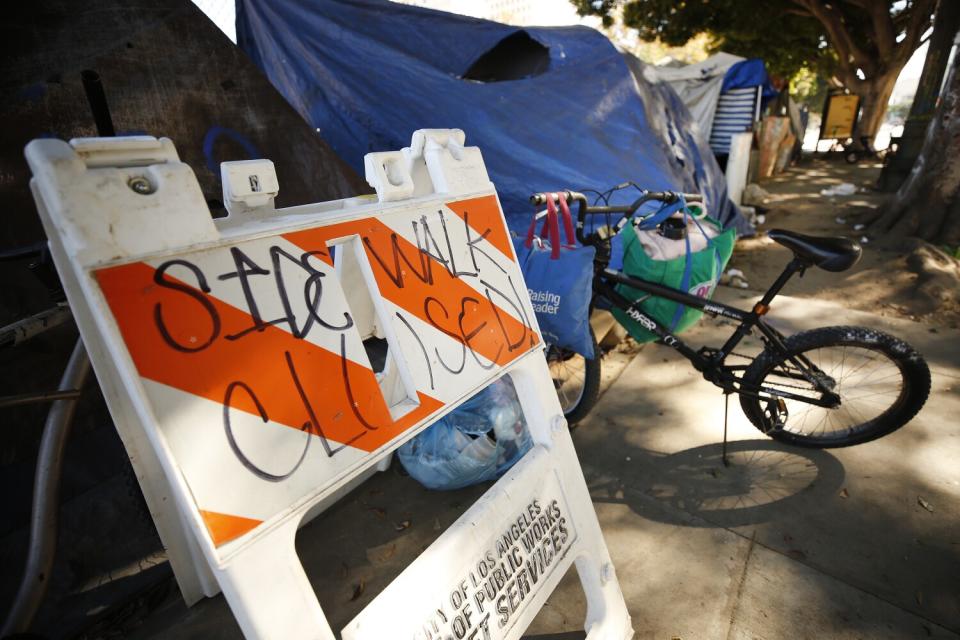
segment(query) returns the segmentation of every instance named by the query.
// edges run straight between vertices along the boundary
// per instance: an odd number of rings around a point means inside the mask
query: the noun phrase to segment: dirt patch
[[[960,326],[960,262],[932,246],[912,239],[886,239],[881,242],[867,240],[864,226],[888,195],[872,190],[881,168],[877,163],[852,166],[844,163],[818,159],[806,160],[777,177],[764,181],[761,186],[770,193],[766,218],[757,237],[744,239],[737,243],[730,265],[744,271],[750,291],[761,292],[776,278],[790,258],[790,252],[766,237],[765,230],[781,228],[814,235],[846,236],[861,241],[864,257],[854,268],[838,274],[811,268],[802,278],[794,277],[783,291],[787,295],[834,301],[851,308],[953,328]],[[820,191],[844,182],[857,186],[857,193],[849,196],[822,197]]]

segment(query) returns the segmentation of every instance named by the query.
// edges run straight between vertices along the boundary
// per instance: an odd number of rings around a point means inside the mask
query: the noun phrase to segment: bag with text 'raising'
[[[594,247],[576,245],[571,214],[565,199],[561,197],[559,213],[551,196],[548,200],[546,216],[538,239],[536,236],[537,216],[533,218],[525,239],[515,238],[514,245],[543,339],[549,344],[574,351],[588,358],[594,358],[594,346],[589,322],[594,256]],[[560,223],[562,219],[567,244],[560,243]]]

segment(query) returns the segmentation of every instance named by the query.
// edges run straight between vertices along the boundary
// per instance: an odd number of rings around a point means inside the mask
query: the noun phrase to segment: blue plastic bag
[[[591,246],[575,246],[572,221],[565,199],[560,199],[567,244],[560,244],[559,217],[552,198],[549,198],[546,220],[541,231],[541,238],[549,238],[549,243],[534,238],[536,218],[532,222],[525,239],[514,238],[514,246],[543,338],[547,343],[574,351],[589,359],[595,357],[589,322],[595,249]]]
[[[397,457],[411,477],[430,489],[451,490],[494,479],[506,471],[533,446],[513,385],[508,376],[504,376],[491,384],[444,417],[397,449]]]

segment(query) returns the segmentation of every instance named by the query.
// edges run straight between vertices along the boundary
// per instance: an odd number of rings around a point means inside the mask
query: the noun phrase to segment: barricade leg
[[[244,549],[221,567],[215,567],[214,572],[225,596],[246,638],[264,640],[336,640],[334,635],[304,571],[295,549],[295,537],[298,523],[296,519],[290,519],[252,539]]]
[[[574,561],[587,602],[587,612],[584,627],[591,639],[627,640],[633,636],[631,621],[607,548],[602,535],[569,431],[556,398],[545,359],[541,358],[528,358],[513,368],[510,372],[530,430],[535,441],[551,448],[566,479],[564,487],[582,536],[582,549]],[[551,398],[557,410],[552,415],[543,413],[544,398]]]

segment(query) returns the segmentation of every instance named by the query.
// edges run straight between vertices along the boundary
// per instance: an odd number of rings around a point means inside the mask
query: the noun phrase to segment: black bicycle
[[[551,196],[579,204],[575,234],[581,243],[596,247],[593,287],[595,303],[601,297],[657,336],[657,342],[674,348],[708,380],[729,394],[739,394],[742,409],[752,424],[765,434],[784,443],[817,448],[844,447],[871,441],[902,427],[918,413],[929,395],[931,380],[928,366],[921,355],[907,343],[874,329],[848,326],[825,327],[785,336],[765,321],[772,301],[792,276],[815,266],[835,273],[849,269],[860,259],[861,246],[846,238],[808,236],[785,230],[769,230],[766,235],[794,253],[784,270],[753,308],[747,311],[609,269],[612,236],[633,220],[636,213],[646,202],[674,203],[681,197],[691,203],[703,200],[699,195],[641,190],[641,194],[630,206],[588,205],[585,195],[571,191],[530,196],[532,204],[544,205]],[[618,284],[740,323],[722,346],[695,350],[641,310],[641,300],[630,300],[617,291]],[[587,414],[596,400],[600,373],[600,351],[591,360],[554,347],[547,347],[547,357],[567,419],[572,424]],[[765,347],[756,357],[732,353],[743,338],[757,332]],[[618,224],[584,233],[587,215],[619,216]],[[748,360],[747,364],[729,364],[729,357]]]

